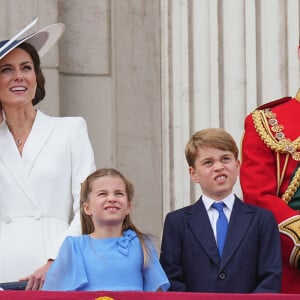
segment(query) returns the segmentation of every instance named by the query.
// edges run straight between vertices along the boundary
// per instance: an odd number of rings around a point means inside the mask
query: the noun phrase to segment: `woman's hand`
[[[46,274],[51,265],[53,261],[54,260],[48,260],[48,262],[44,265],[35,271],[30,275],[20,279],[22,281],[28,281],[26,286],[25,290],[41,290],[44,283]]]

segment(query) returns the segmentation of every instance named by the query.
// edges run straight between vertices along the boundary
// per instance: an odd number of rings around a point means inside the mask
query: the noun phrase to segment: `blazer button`
[[[34,214],[34,216],[33,216],[35,220],[40,220],[41,219],[41,215],[40,212],[36,211]]]
[[[3,218],[3,221],[7,224],[11,223],[12,222],[12,218],[7,215],[6,214]]]
[[[223,272],[221,272],[218,277],[220,280],[224,280],[226,278],[226,274]]]

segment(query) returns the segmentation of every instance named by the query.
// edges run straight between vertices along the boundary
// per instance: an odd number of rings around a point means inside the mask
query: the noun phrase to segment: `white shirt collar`
[[[205,207],[207,211],[209,210],[214,202],[218,202],[222,201],[230,211],[231,212],[232,210],[235,198],[234,194],[232,193],[223,199],[219,201],[216,201],[206,196],[207,195],[202,195],[202,200]]]

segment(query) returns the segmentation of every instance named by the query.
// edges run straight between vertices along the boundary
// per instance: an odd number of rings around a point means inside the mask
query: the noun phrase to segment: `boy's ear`
[[[237,160],[237,168],[238,176],[240,172],[241,162],[240,160]]]
[[[190,176],[193,181],[193,182],[198,183],[198,179],[197,174],[195,168],[190,166],[189,168],[189,172]]]

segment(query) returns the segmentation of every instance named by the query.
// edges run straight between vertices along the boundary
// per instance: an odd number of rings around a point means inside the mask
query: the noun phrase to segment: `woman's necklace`
[[[10,130],[15,142],[16,146],[19,147],[23,144],[23,139],[21,138],[25,136],[24,133],[20,134],[21,135],[16,134],[12,131]]]
[[[19,147],[22,147],[24,142],[26,138],[26,134],[25,131],[20,134],[16,134],[14,131],[10,130],[11,133],[16,145],[20,151],[21,148]]]
[[[17,138],[16,137],[15,142],[17,146],[17,147],[21,146],[23,142],[22,142],[21,138]]]
[[[16,145],[18,148],[22,146],[24,146],[23,145],[27,138],[28,134],[27,132],[28,132],[24,127],[19,130],[19,132],[11,129],[9,125],[8,124],[8,128],[12,135]]]
[[[31,112],[27,115],[30,116],[26,118],[21,126],[22,127],[18,126],[18,130],[16,130],[16,131],[12,129],[6,119],[7,126],[13,137],[16,145],[18,147],[19,151],[21,151],[28,136],[30,132],[34,122],[36,114],[36,110],[34,110],[32,114]]]

